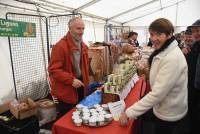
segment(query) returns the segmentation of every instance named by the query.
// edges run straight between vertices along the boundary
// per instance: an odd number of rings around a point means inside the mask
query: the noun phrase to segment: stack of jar
[[[133,60],[126,60],[125,63],[123,63],[119,64],[118,68],[115,69],[115,73],[113,74],[108,75],[107,81],[108,82],[104,83],[104,92],[107,93],[116,94],[120,95],[122,92],[126,84],[130,81],[132,77],[136,72],[136,68],[135,64]]]

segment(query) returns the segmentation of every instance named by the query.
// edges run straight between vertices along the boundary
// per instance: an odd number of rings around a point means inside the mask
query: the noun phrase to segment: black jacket
[[[195,42],[192,47],[191,50],[191,51],[186,57],[186,58],[188,65],[188,86],[189,90],[194,89],[194,83],[196,72],[197,59],[199,54],[200,54],[200,41],[196,42]]]

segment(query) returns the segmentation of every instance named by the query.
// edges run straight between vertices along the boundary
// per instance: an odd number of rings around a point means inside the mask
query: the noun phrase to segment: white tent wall
[[[0,75],[0,104],[1,104],[14,98],[15,98],[15,94],[14,87],[12,71],[10,55],[9,45],[8,41],[8,37],[0,37]],[[12,8],[5,6],[1,6],[3,7],[0,7],[1,12],[0,13],[0,18],[6,19],[6,13],[11,12],[16,13],[33,14],[38,14],[35,12],[30,12],[26,10],[20,10],[16,8]],[[26,4],[26,8],[32,9],[34,8]],[[25,5],[20,5],[23,6]]]
[[[131,25],[130,30],[138,33],[137,41],[138,40],[140,46],[143,46],[147,44],[148,42],[148,27],[146,26],[132,26]]]
[[[0,37],[0,105],[5,102],[13,98],[14,98],[14,87],[12,73],[11,63],[10,56],[9,45],[8,41],[8,37]],[[0,8],[1,12],[0,13],[0,18],[4,18],[5,20],[5,16],[8,11],[12,11],[15,12],[17,11],[12,9],[1,7]]]
[[[8,39],[8,37],[0,37],[0,105],[3,103],[12,99],[15,98],[14,84],[13,79],[11,63],[9,46]],[[6,19],[6,13],[10,12],[15,13],[31,14],[35,14],[37,15],[39,13],[32,11],[26,10],[22,10],[20,9],[7,6],[0,6],[0,18]],[[21,4],[22,5],[17,5],[20,6],[28,8],[26,9],[36,10],[36,7],[32,6],[28,4]],[[20,3],[14,2],[12,3],[8,0],[9,1],[4,1],[2,2],[7,2],[7,4],[10,4],[15,5]]]
[[[160,17],[169,18],[170,18],[170,21],[171,19],[173,24],[173,20],[175,20],[176,13],[175,10],[175,6],[171,6],[173,7],[170,7],[164,10],[162,10],[159,12],[157,12],[153,14],[155,16],[150,17],[148,16],[139,23],[139,21],[137,25],[133,24],[130,25],[133,25],[135,27],[135,31],[138,32],[138,40],[140,43],[141,44],[147,44],[148,38],[148,25],[154,20]],[[142,31],[141,26],[145,27],[144,28]],[[139,24],[141,25],[138,25]],[[138,26],[140,27],[137,27]]]
[[[198,0],[188,0],[185,2],[180,4],[179,6],[178,13],[177,18],[178,16],[177,22],[177,26],[186,26],[191,24],[195,21],[200,18],[200,12],[199,14],[200,8],[200,1]]]
[[[180,32],[186,29],[187,26],[192,24],[195,21],[200,18],[199,9],[200,11],[200,1],[198,0],[187,0],[182,2],[177,5],[172,6],[156,12],[146,16],[140,18],[128,23],[125,24],[128,25],[129,25],[134,27],[134,31],[138,32],[139,36],[137,37],[140,39],[138,39],[141,44],[146,44],[148,40],[148,26],[151,22],[158,18],[163,17],[168,19],[172,22],[175,27],[175,33]],[[140,29],[143,25],[144,27],[144,31]],[[147,35],[144,34],[146,34],[147,32]]]
[[[138,39],[141,45],[142,44],[146,44],[148,40],[149,35],[148,32],[148,27],[151,22],[158,18],[163,17],[168,19],[172,22],[175,27],[175,33],[181,32],[181,31],[185,30],[188,25],[190,25],[199,18],[200,18],[199,9],[200,11],[200,1],[198,0],[187,0],[173,6],[171,6],[162,10],[160,10],[148,15],[137,19],[125,24],[125,25],[132,26],[131,30],[138,32]],[[141,29],[141,27],[144,27],[144,30]]]
[[[12,74],[10,58],[7,37],[0,37],[0,105],[5,102],[14,97],[14,89]]]
[[[137,19],[136,20],[129,23],[126,23],[126,25],[137,26],[149,26],[149,24],[153,21],[158,18],[165,17],[163,18],[167,18],[174,24],[175,24],[176,16],[176,6],[172,6],[172,7],[167,8],[163,10],[161,10],[152,14],[146,16],[141,18]]]
[[[165,8],[162,10],[157,11],[153,13],[137,19],[132,21],[128,23],[126,23],[126,25],[133,26],[147,26],[154,20],[158,18],[163,17],[167,18],[176,26],[186,26],[190,25],[196,20],[200,18],[199,10],[200,8],[200,1],[198,0],[186,0],[176,5],[172,6],[167,8]],[[176,20],[176,9],[177,11],[177,23]]]
[[[89,22],[88,18],[84,18],[84,15],[83,18],[85,25],[85,29],[83,37],[84,42],[88,45],[89,45],[89,42],[100,42],[104,41],[104,27],[105,23],[104,22],[100,22],[96,21],[91,18],[89,18],[90,20]]]

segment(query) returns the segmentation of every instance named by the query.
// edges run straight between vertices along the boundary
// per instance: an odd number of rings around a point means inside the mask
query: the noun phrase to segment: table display
[[[72,120],[76,127],[77,126],[81,126],[83,125],[91,127],[100,127],[108,125],[112,120],[112,116],[109,111],[108,107],[106,107],[106,104],[101,105],[97,104],[93,106],[95,107],[89,108],[85,106],[81,106],[79,103],[77,106],[76,112],[75,110],[72,114]]]
[[[127,126],[124,127],[120,126],[118,121],[116,121],[112,120],[109,124],[101,127],[91,127],[85,126],[83,125],[79,127],[75,126],[73,122],[72,121],[72,113],[76,111],[76,108],[74,108],[54,123],[53,127],[52,128],[52,134],[95,134],[108,134],[106,133],[113,134],[133,134],[136,128],[137,122],[138,121],[129,121]],[[126,107],[128,107],[138,100],[140,97],[141,91],[144,92],[146,87],[146,83],[143,78],[140,78],[140,79],[135,85],[125,100],[124,100],[126,104]]]

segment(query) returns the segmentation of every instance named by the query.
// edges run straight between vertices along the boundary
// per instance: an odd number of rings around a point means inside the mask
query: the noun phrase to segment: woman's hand
[[[126,126],[128,123],[128,117],[125,112],[122,112],[120,117],[119,120],[121,126]]]

